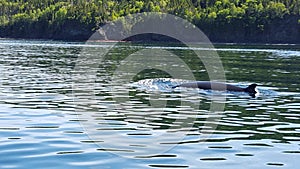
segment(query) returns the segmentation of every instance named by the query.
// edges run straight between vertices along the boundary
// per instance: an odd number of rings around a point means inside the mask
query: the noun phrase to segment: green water
[[[300,121],[299,117],[300,107],[300,68],[300,45],[215,45],[214,49],[190,48],[177,44],[142,44],[120,43],[113,47],[108,43],[95,43],[89,44],[40,41],[0,40],[0,136],[0,168],[154,168],[234,168],[295,168],[299,166]],[[240,86],[245,86],[257,82],[259,94],[253,98],[246,93],[232,92],[219,92],[191,89],[173,89],[169,87],[188,80],[210,80],[207,68],[197,56],[194,50],[207,51],[218,54],[226,76],[226,82]],[[209,111],[213,103],[219,111]],[[179,58],[182,62],[168,58]]]

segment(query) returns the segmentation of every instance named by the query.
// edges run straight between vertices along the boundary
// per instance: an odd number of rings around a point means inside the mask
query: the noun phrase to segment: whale
[[[258,92],[256,90],[257,84],[254,83],[249,85],[249,86],[244,88],[229,84],[220,82],[202,81],[196,81],[194,82],[190,82],[184,83],[174,86],[171,87],[174,88],[180,87],[193,88],[197,88],[207,90],[227,91],[240,92],[245,92],[247,93],[251,96],[256,96],[254,95]]]

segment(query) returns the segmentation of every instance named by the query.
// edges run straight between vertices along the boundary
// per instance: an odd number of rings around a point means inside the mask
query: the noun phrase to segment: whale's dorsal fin
[[[253,94],[257,93],[255,89],[257,85],[257,84],[254,83],[250,85],[246,88],[245,87],[245,92],[247,92]]]

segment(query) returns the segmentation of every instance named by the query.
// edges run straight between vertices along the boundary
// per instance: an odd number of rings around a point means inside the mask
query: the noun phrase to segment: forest
[[[0,37],[5,38],[22,38],[45,39],[72,40],[85,40],[95,31],[101,26],[107,23],[129,14],[145,12],[162,12],[172,14],[183,18],[193,23],[205,32],[212,41],[218,42],[285,43],[299,43],[300,39],[300,4],[299,0],[200,0],[102,0],[0,0]]]

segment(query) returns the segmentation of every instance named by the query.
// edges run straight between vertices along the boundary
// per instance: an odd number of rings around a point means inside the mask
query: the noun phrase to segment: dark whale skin
[[[229,84],[219,82],[201,81],[197,81],[195,82],[191,82],[185,83],[175,86],[171,87],[174,88],[179,87],[196,88],[207,90],[212,90],[227,91],[242,92],[246,92],[252,94],[253,94],[257,93],[255,89],[257,85],[258,84],[252,84],[247,87],[248,88],[243,88]]]

